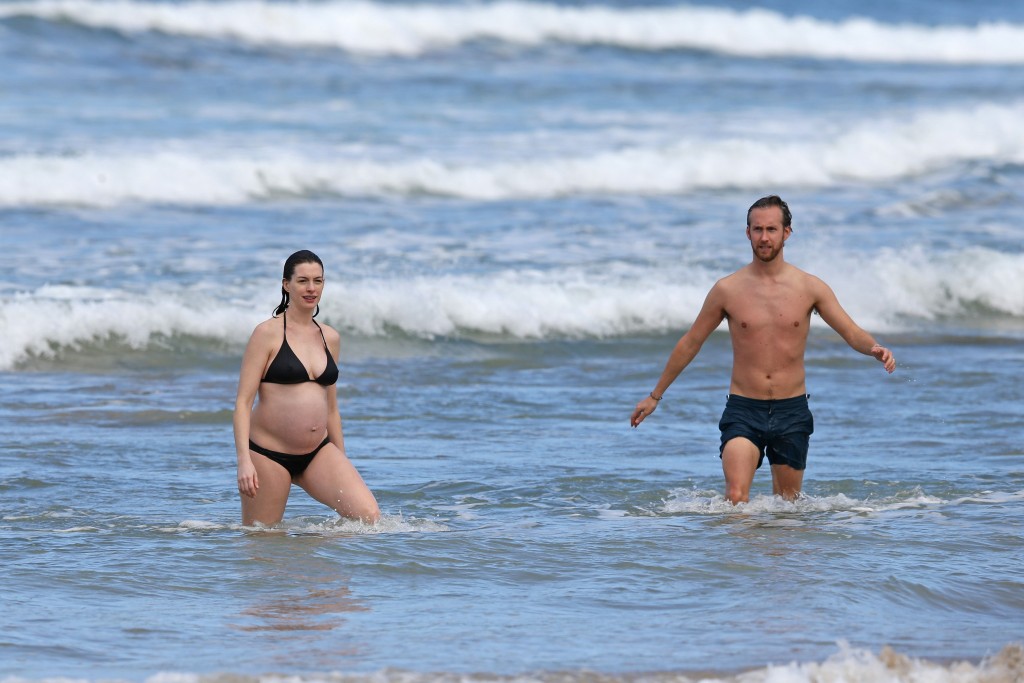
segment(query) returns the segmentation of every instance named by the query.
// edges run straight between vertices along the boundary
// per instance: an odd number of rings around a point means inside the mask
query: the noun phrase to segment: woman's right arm
[[[256,328],[251,336],[242,359],[233,418],[233,424],[237,461],[237,476],[239,493],[253,498],[259,487],[256,471],[249,453],[250,425],[252,409],[269,352],[265,343],[266,335],[262,333],[262,326]]]

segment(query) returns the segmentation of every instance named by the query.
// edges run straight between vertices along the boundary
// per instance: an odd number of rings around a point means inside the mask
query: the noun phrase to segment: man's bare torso
[[[817,279],[787,263],[777,275],[769,277],[757,274],[754,268],[748,266],[721,280],[716,286],[722,288],[724,316],[728,321],[733,350],[733,365],[730,393],[763,400],[791,398],[806,393],[804,357],[811,315],[815,307],[816,297],[814,292]]]

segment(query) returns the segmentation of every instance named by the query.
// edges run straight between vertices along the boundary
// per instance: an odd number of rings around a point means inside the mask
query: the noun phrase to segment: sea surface
[[[1021,683],[1024,673],[1024,3],[1000,0],[676,1],[0,0],[0,683],[80,682],[227,683],[691,682],[768,683]],[[815,318],[806,356],[815,427],[803,497],[793,503],[772,497],[768,468],[758,473],[749,504],[724,501],[717,424],[728,389],[732,350],[723,326],[638,430],[627,423],[716,280],[749,262],[745,209],[767,193],[781,193],[795,214],[786,260],[827,280],[853,318],[894,350],[899,366],[891,377]],[[305,247],[322,256],[328,278],[320,319],[343,333],[339,397],[348,453],[378,498],[385,518],[376,526],[344,521],[294,488],[283,523],[269,529],[240,526],[231,421],[239,363],[248,335],[276,306],[284,257]]]

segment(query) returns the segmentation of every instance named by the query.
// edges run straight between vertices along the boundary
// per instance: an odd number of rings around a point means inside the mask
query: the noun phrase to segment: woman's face
[[[312,263],[302,263],[297,265],[290,279],[283,281],[283,287],[288,292],[291,305],[304,309],[314,310],[320,300],[324,285],[324,279],[322,267],[313,261]]]

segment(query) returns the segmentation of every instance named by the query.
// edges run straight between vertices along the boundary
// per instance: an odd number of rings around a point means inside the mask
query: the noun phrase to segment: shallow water
[[[162,367],[98,374],[63,372],[6,373],[0,407],[11,434],[4,451],[4,536],[12,595],[4,619],[21,627],[7,636],[6,659],[13,674],[128,677],[160,671],[308,674],[393,668],[424,672],[629,671],[738,671],[775,663],[824,661],[842,641],[877,651],[883,645],[937,661],[990,654],[1013,639],[1023,607],[1019,576],[1024,479],[1019,442],[1009,440],[1021,397],[1015,383],[979,382],[982,367],[1003,358],[1003,346],[899,343],[906,365],[892,378],[864,362],[841,361],[834,339],[813,339],[809,367],[817,423],[804,497],[792,504],[770,497],[770,479],[759,473],[752,503],[734,508],[722,499],[715,419],[723,400],[713,383],[728,361],[727,339],[715,337],[689,382],[693,392],[675,391],[651,421],[635,432],[627,425],[634,362],[673,341],[536,343],[524,354],[513,346],[411,341],[385,360],[357,351],[345,367],[347,449],[380,500],[386,518],[376,527],[338,521],[296,489],[285,522],[271,530],[240,528],[230,455],[230,398],[234,376],[191,357],[176,373]],[[972,359],[946,374],[939,359],[952,353]],[[401,401],[378,390],[385,384],[401,387]],[[31,653],[45,649],[45,665]]]

